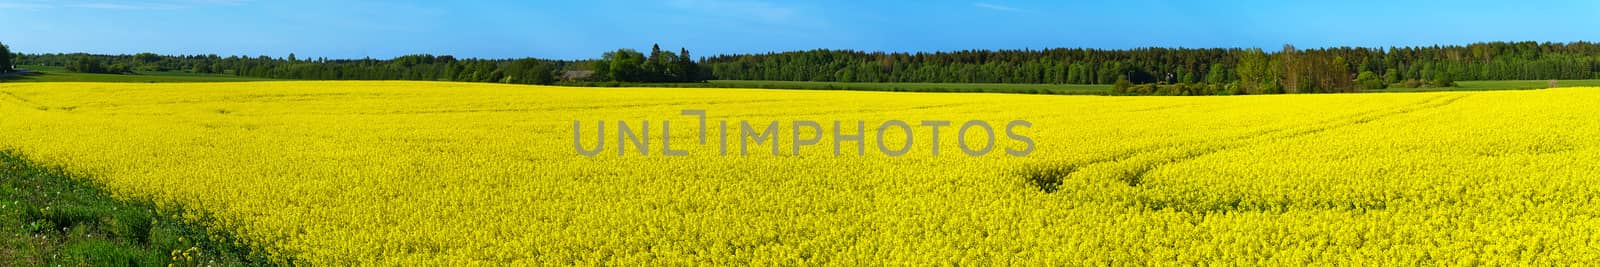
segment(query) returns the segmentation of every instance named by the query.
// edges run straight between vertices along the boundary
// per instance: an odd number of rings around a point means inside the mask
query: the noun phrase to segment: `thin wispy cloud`
[[[988,3],[984,2],[979,2],[972,4],[975,6],[984,9],[1005,12],[1022,13],[1027,11],[1022,9],[1001,5]]]

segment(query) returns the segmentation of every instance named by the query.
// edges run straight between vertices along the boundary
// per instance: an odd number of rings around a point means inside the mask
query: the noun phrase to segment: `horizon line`
[[[818,48],[795,50],[773,50],[764,52],[742,53],[727,53],[699,57],[706,58],[728,56],[761,55],[816,51],[848,51],[872,54],[908,54],[912,55],[950,53],[979,51],[994,52],[1025,51],[1041,51],[1067,49],[1072,49],[1107,51],[1133,51],[1153,49],[1193,49],[1204,50],[1215,49],[1230,50],[1259,49],[1270,54],[1282,52],[1282,47],[1196,47],[1174,46],[1141,46],[1126,48],[1062,47],[1033,48],[1029,47],[1020,48],[939,50],[925,51],[894,51],[839,48]],[[1299,50],[1322,50],[1340,48],[1365,49],[1386,49],[1468,47],[1473,45],[1507,43],[1534,43],[1539,45],[1558,44],[1600,44],[1600,41],[1579,40],[1571,41],[1535,41],[1531,40],[1515,41],[1505,41],[1479,41],[1462,44],[1458,43],[1451,44],[1437,43],[1429,45],[1377,46],[1339,46],[1295,47]],[[315,59],[332,61],[387,60],[409,56],[450,56],[459,60],[484,60],[488,61],[530,59],[553,61],[574,62],[600,60],[600,56],[577,59],[567,59],[528,57],[460,57],[447,53],[436,54],[430,53],[408,53],[385,58],[366,56],[359,58],[342,58],[321,56],[303,57],[295,55],[302,60]],[[114,54],[91,52],[57,52],[23,53],[13,50],[12,53],[25,56],[32,55],[67,55],[80,54],[92,56],[130,56],[146,53],[172,57],[185,56],[209,56],[251,58],[264,56],[275,59],[284,59],[297,53],[291,52],[287,55],[274,56],[263,54],[254,55],[205,53],[189,54],[167,54],[151,52],[118,53]],[[617,50],[625,49],[639,51],[638,49],[623,47]],[[1284,45],[1293,45],[1291,42]],[[603,53],[616,50],[608,50]]]

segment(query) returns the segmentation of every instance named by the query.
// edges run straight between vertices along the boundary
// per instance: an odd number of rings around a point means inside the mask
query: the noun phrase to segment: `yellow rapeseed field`
[[[253,82],[192,84],[0,83],[0,147],[93,179],[118,196],[211,213],[213,220],[197,221],[239,236],[279,260],[320,265],[473,265],[477,264],[740,265],[994,265],[1028,263],[1085,265],[1210,262],[1228,264],[1444,264],[1593,263],[1600,256],[1600,88],[1481,92],[1190,97],[1125,97],[718,89],[578,88],[430,82]],[[766,144],[749,146],[750,155],[720,155],[716,122],[778,123],[779,156]],[[795,154],[792,121],[818,121],[827,132],[840,120],[848,133],[865,123],[864,155],[852,153],[857,143],[842,143],[845,153],[835,156],[832,133]],[[997,134],[994,152],[974,158],[961,152],[954,127],[972,119],[990,122]],[[878,151],[878,125],[898,119],[914,125],[910,152],[897,158]],[[617,122],[649,126],[649,153],[619,152]],[[1013,157],[1002,151],[1026,149],[1025,144],[1005,137],[1005,123],[1018,119],[1032,123],[1016,132],[1035,141],[1030,155]],[[661,155],[661,122],[671,121],[670,144],[688,156]],[[939,133],[940,155],[932,156],[933,136],[922,120],[954,121]],[[699,143],[698,119],[682,110],[706,110],[710,142]],[[590,148],[604,140],[602,154],[581,156],[574,143]],[[909,136],[891,129],[884,143],[899,144]],[[968,143],[980,145],[987,137],[968,131]],[[604,121],[607,135],[597,140],[595,124]],[[727,140],[739,140],[738,126],[728,127]]]

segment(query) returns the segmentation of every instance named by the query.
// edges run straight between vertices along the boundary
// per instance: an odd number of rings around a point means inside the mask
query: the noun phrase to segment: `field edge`
[[[185,217],[205,218],[180,209],[163,209],[148,201],[118,199],[107,193],[91,179],[70,175],[61,168],[32,161],[16,150],[0,149],[0,204],[0,222],[12,227],[12,233],[0,237],[0,265],[19,266],[279,266],[295,264],[288,260],[275,260],[260,248],[247,247],[245,241],[236,239],[229,233],[208,229],[205,224],[185,221]]]

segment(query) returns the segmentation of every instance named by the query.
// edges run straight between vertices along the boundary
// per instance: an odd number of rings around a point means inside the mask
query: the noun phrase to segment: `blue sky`
[[[604,51],[625,47],[643,50],[658,42],[666,49],[689,48],[696,56],[825,48],[877,51],[914,51],[1072,47],[1111,48],[1150,47],[1261,47],[1273,50],[1287,42],[1300,47],[1459,44],[1481,41],[1600,41],[1600,1],[1171,1],[1149,0],[1105,1],[832,1],[702,0],[620,1],[341,1],[161,0],[130,1],[68,0],[0,0],[0,40],[21,53],[58,52],[256,55],[345,58],[387,58],[404,54],[425,53],[485,58],[532,57],[564,59],[594,58]]]

